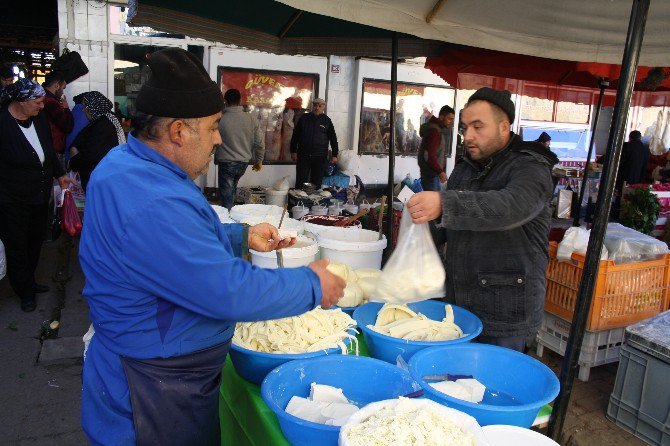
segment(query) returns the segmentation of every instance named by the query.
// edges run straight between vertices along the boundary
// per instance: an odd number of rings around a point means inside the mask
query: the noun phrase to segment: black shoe
[[[27,312],[33,312],[36,308],[36,302],[34,298],[32,299],[26,300],[22,300],[21,303],[21,307],[22,311]]]
[[[36,283],[34,287],[36,293],[44,293],[50,291],[50,287],[45,285],[38,284]]]

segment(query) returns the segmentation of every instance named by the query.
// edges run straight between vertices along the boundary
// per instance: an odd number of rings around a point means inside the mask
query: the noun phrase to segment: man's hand
[[[331,162],[333,163],[337,163],[337,158],[338,157],[334,156],[332,157],[331,158]]]
[[[440,216],[442,211],[441,205],[440,192],[426,191],[424,192],[419,192],[411,197],[407,204],[413,223],[418,224],[434,220]]]
[[[62,106],[69,109],[69,104],[68,104],[66,96],[63,94],[60,99],[60,102]]]
[[[274,250],[278,250],[296,244],[296,238],[281,239],[279,234],[277,228],[267,223],[260,223],[260,224],[249,227],[248,238],[248,244],[249,248],[260,252],[268,252]]]
[[[63,175],[57,179],[59,185],[63,190],[67,189],[69,185],[73,185],[76,189],[79,189],[79,187],[71,178],[66,175]]]
[[[252,170],[257,172],[261,171],[262,167],[262,162],[257,162],[253,164]]]
[[[326,267],[330,262],[327,258],[312,262],[308,266],[318,275],[320,282],[322,291],[321,302],[320,306],[324,309],[327,309],[336,304],[344,294],[344,289],[346,286],[346,282],[340,277],[328,271]]]
[[[295,162],[296,160],[297,162],[297,153],[293,153],[293,151],[290,156],[291,156],[291,160]]]
[[[448,179],[446,172],[441,172],[439,175],[439,179],[440,183],[446,183]]]

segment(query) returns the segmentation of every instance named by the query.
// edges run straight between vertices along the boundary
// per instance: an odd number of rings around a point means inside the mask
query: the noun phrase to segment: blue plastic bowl
[[[255,384],[260,385],[268,373],[275,368],[289,361],[314,358],[329,355],[341,355],[341,351],[340,347],[308,353],[298,354],[265,353],[251,350],[232,344],[229,352],[233,364],[238,374],[245,379]],[[350,340],[345,338],[344,342],[348,347]]]
[[[370,329],[367,325],[374,325],[379,311],[383,304],[370,302],[359,307],[354,313],[353,317],[356,321],[359,328],[362,332],[371,355],[377,358],[396,365],[399,354],[407,362],[417,352],[425,348],[434,346],[447,345],[469,342],[481,333],[483,328],[481,320],[472,313],[462,308],[452,305],[455,323],[460,327],[466,336],[458,339],[447,341],[411,341],[384,335]],[[433,300],[428,300],[420,302],[409,304],[409,308],[418,313],[422,313],[430,319],[441,320],[445,317],[445,303]]]
[[[348,399],[360,407],[370,403],[406,395],[419,388],[407,372],[397,367],[373,358],[345,355],[336,355],[288,362],[271,371],[261,385],[261,396],[270,409],[277,415],[280,426],[285,436],[292,445],[325,446],[337,446],[340,427],[324,425],[303,420],[285,412],[285,408],[293,396],[309,397],[310,384],[314,382],[341,388]]]
[[[425,396],[439,403],[469,414],[475,418],[482,426],[496,424],[513,425],[527,428],[531,426],[541,407],[555,399],[559,391],[559,381],[554,372],[538,360],[516,351],[502,347],[475,343],[428,348],[413,356],[409,363],[410,373],[424,390]],[[422,377],[428,375],[442,375],[445,374],[471,375],[487,387],[483,401],[479,405],[451,397],[434,389]]]

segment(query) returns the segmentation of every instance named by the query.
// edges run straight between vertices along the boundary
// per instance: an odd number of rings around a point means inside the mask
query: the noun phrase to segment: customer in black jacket
[[[80,174],[83,189],[86,189],[91,174],[97,165],[110,150],[118,145],[125,143],[125,135],[119,120],[112,112],[114,104],[98,91],[92,91],[85,94],[82,103],[84,111],[90,122],[77,136],[70,147],[71,156],[69,167]]]
[[[2,94],[2,102],[9,105],[0,109],[0,238],[5,245],[8,275],[11,286],[21,300],[21,308],[28,313],[36,309],[35,294],[48,291],[48,286],[36,284],[34,274],[39,260],[43,238],[46,232],[49,200],[52,193],[53,179],[57,178],[61,187],[65,189],[71,182],[56,157],[52,144],[50,125],[42,111],[45,92],[42,86],[28,79],[20,79],[15,83],[6,87]]]
[[[324,174],[328,164],[328,147],[330,142],[332,150],[331,162],[337,162],[338,146],[337,139],[333,124],[329,117],[325,113],[325,100],[318,98],[313,101],[312,112],[305,113],[296,124],[291,141],[291,159],[296,162],[296,188],[302,188],[303,183],[310,182],[320,189]]]
[[[414,195],[407,204],[415,224],[437,219],[447,243],[446,262],[446,299],[475,313],[483,322],[483,331],[478,341],[524,351],[527,339],[534,337],[541,324],[546,290],[546,270],[548,262],[548,238],[552,192],[551,169],[559,160],[548,148],[537,142],[525,142],[510,130],[515,114],[510,92],[483,87],[471,96],[462,113],[463,137],[467,151],[462,161],[455,166],[445,187],[439,192],[422,192]]]

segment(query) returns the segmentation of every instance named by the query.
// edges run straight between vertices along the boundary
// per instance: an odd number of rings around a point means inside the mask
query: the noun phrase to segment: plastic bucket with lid
[[[328,213],[328,207],[323,205],[315,205],[311,207],[311,214],[318,215],[327,215]]]
[[[265,200],[266,204],[279,206],[283,208],[287,201],[288,194],[288,190],[277,190],[268,188],[265,192]]]
[[[297,205],[292,207],[291,209],[292,217],[297,220],[301,219],[303,217],[308,214],[310,209],[307,207],[303,205],[302,201],[299,201]]]
[[[295,267],[305,266],[317,259],[319,253],[319,249],[316,241],[308,237],[298,235],[296,244],[290,247],[283,249],[284,267],[288,268]],[[276,251],[266,252],[261,252],[250,249],[251,259],[252,264],[264,268],[273,269],[277,269],[277,260]]]
[[[337,230],[340,228],[330,228],[319,232],[318,237],[318,241],[322,258],[330,259],[332,262],[348,264],[352,269],[367,268],[381,269],[382,254],[387,245],[387,239],[384,237],[379,241],[377,232],[363,229],[353,230]]]

